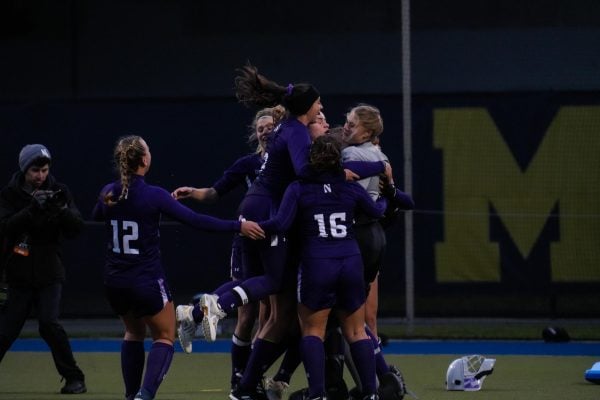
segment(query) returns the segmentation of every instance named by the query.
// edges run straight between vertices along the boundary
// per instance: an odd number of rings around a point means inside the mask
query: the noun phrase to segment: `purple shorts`
[[[349,257],[322,259],[302,259],[298,276],[298,302],[315,311],[336,307],[351,313],[355,311],[364,304],[366,297],[361,255],[354,255]]]
[[[171,293],[167,283],[164,279],[159,279],[147,284],[128,288],[124,288],[105,286],[105,292],[110,305],[114,312],[120,316],[130,313],[137,318],[154,315],[161,311],[167,302],[172,301]]]

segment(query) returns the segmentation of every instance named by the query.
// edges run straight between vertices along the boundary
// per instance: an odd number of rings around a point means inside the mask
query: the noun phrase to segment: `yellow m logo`
[[[438,109],[434,111],[434,146],[442,150],[443,164],[444,226],[444,241],[435,246],[436,276],[438,282],[464,282],[468,281],[495,282],[501,281],[499,245],[489,240],[489,206],[494,207],[523,258],[527,258],[552,210],[558,203],[560,240],[550,245],[551,273],[553,282],[600,281],[600,106],[578,106],[559,109],[533,159],[524,171],[519,167],[488,112],[482,108],[462,108]]]

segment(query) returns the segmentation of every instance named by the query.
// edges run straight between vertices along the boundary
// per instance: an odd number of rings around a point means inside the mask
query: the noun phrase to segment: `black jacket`
[[[0,261],[4,267],[7,281],[12,286],[39,288],[58,281],[63,281],[65,277],[65,271],[61,260],[60,245],[63,237],[74,237],[80,232],[83,226],[83,221],[80,213],[74,204],[71,194],[66,185],[57,182],[50,174],[40,189],[56,191],[61,189],[61,204],[66,203],[67,207],[63,208],[53,202],[44,207],[38,206],[33,200],[32,196],[21,188],[25,178],[22,172],[16,172],[9,183],[0,193],[0,234],[3,238],[6,245]],[[13,252],[13,247],[26,239],[29,249],[29,256],[23,256]]]

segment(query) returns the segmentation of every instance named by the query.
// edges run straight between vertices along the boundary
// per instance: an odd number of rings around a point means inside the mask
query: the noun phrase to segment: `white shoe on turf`
[[[192,352],[192,341],[194,337],[196,330],[196,324],[193,318],[192,314],[193,306],[187,305],[178,305],[176,309],[177,331],[179,340],[182,348],[184,352],[188,354]]]
[[[217,302],[218,296],[210,294],[204,294],[200,300],[200,305],[204,315],[202,322],[204,336],[207,341],[212,342],[216,340],[217,331],[217,327],[219,320],[225,317],[226,313],[221,308]]]
[[[269,377],[266,377],[264,386],[266,395],[269,400],[283,400],[283,395],[286,390],[289,386],[289,384],[285,382],[281,381],[276,381]]]

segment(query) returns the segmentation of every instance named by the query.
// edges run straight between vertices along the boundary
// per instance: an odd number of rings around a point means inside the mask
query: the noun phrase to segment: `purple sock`
[[[240,383],[241,387],[247,390],[252,390],[256,388],[264,373],[281,355],[286,348],[282,344],[270,342],[263,339],[256,339],[253,344],[251,353],[242,379]]]
[[[249,300],[247,291],[239,285],[235,285],[231,290],[223,292],[219,297],[217,301],[222,310],[229,314],[231,311],[244,304],[247,304]]]
[[[363,394],[367,395],[376,393],[375,365],[373,345],[371,339],[364,339],[350,344],[350,351],[358,373],[362,386]]]
[[[233,280],[225,283],[213,291],[212,294],[215,294],[219,296],[219,297],[226,292],[230,291],[230,290],[241,283],[242,282],[237,280]]]
[[[345,352],[345,340],[340,332],[335,328],[329,330],[324,342],[326,356],[325,361],[325,383],[327,388],[334,387],[340,387],[342,384],[344,372]]]
[[[280,367],[276,374],[272,379],[276,381],[281,381],[285,382],[289,384],[292,376],[295,371],[302,361],[300,350],[300,343],[299,338],[295,336],[289,342],[283,359],[281,363]]]
[[[193,318],[195,323],[198,324],[203,320],[204,315],[202,310],[199,304],[195,304],[192,310],[192,316]]]
[[[146,372],[144,376],[143,388],[152,395],[153,399],[157,391],[169,368],[173,357],[174,349],[173,345],[171,345],[161,342],[154,342],[151,348],[147,359]]]
[[[323,342],[318,336],[306,336],[301,339],[301,348],[302,358],[309,386],[309,398],[313,398],[325,395],[325,354]]]
[[[236,378],[242,375],[248,363],[249,358],[251,353],[251,342],[249,341],[247,342],[242,340],[234,334],[232,337],[231,354],[232,369],[231,382],[233,384],[240,380]]]
[[[145,353],[143,341],[135,341],[123,340],[121,347],[121,362],[122,374],[125,386],[125,397],[131,396],[132,397],[139,391],[141,384],[145,359]]]
[[[372,341],[375,353],[375,363],[376,373],[378,377],[382,376],[386,373],[390,371],[389,366],[385,360],[383,354],[382,349],[379,342],[379,338],[375,337],[371,330],[365,324],[365,330],[367,334]]]
[[[279,278],[268,275],[260,275],[248,279],[235,285],[231,290],[222,292],[219,296],[218,303],[222,310],[228,313],[240,306],[251,302],[260,300],[265,298],[272,294],[277,292],[280,288],[281,283]]]

